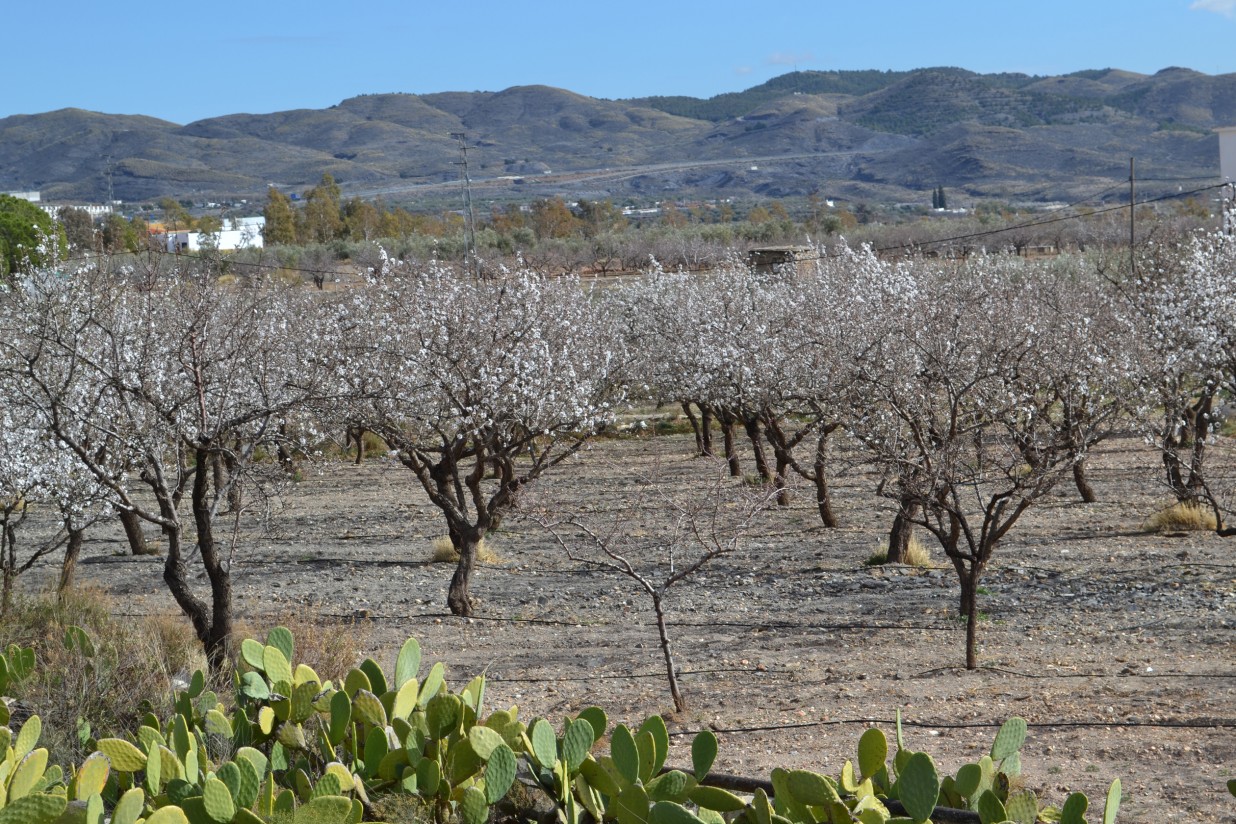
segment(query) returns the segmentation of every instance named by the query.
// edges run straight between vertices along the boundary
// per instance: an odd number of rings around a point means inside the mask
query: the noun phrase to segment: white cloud
[[[813,62],[816,58],[812,52],[791,53],[793,52],[775,52],[766,59],[766,62],[771,65],[777,65],[796,66],[800,64]],[[1236,4],[1236,0],[1228,0],[1229,5]],[[1205,0],[1198,0],[1199,3]],[[1208,0],[1214,2],[1217,0]]]
[[[1198,10],[1207,11],[1223,15],[1229,18],[1236,18],[1236,0],[1195,0],[1190,6],[1190,10]]]
[[[753,70],[751,66],[743,65],[735,68],[735,73],[740,76],[747,75],[751,74]]]

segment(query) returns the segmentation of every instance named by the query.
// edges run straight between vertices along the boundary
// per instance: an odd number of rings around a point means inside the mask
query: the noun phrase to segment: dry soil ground
[[[981,670],[966,672],[954,574],[936,548],[934,569],[863,567],[889,525],[889,509],[873,495],[874,479],[861,468],[846,469],[836,484],[841,529],[821,529],[804,489],[788,511],[779,511],[737,551],[708,565],[669,595],[670,617],[688,710],[668,720],[676,733],[712,726],[721,736],[720,770],[763,778],[774,765],[836,773],[873,719],[890,734],[897,709],[908,723],[908,742],[951,770],[985,752],[1000,721],[1019,714],[1032,724],[1023,759],[1027,784],[1058,805],[1067,788],[1087,792],[1095,805],[1117,775],[1125,788],[1120,820],[1132,822],[1236,821],[1236,803],[1223,786],[1236,772],[1236,564],[1230,558],[1235,543],[1208,534],[1148,535],[1140,526],[1166,499],[1147,448],[1130,439],[1104,447],[1093,458],[1092,477],[1101,502],[1083,505],[1069,485],[1029,512],[1000,546],[981,597]],[[346,462],[312,470],[288,492],[269,532],[244,531],[235,560],[236,607],[252,625],[286,611],[366,622],[371,654],[388,666],[404,637],[417,635],[428,659],[445,661],[454,684],[487,672],[490,706],[519,704],[522,714],[558,717],[595,703],[628,723],[671,708],[648,600],[630,581],[571,562],[537,524],[511,519],[494,539],[500,560],[480,570],[473,587],[481,617],[467,621],[443,614],[450,566],[428,563],[431,541],[445,530],[406,469],[380,456],[357,468]],[[574,501],[637,528],[655,529],[655,515],[634,501],[641,471],[682,478],[684,489],[706,488],[709,468],[693,455],[690,437],[608,440],[543,482],[546,495]],[[121,609],[134,613],[175,613],[160,579],[160,560],[125,557],[119,532],[97,531],[88,542],[79,575],[117,594]],[[689,764],[689,754],[679,746],[671,760]]]

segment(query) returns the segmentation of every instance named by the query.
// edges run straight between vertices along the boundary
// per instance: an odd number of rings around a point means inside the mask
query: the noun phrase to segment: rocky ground
[[[937,547],[931,569],[863,566],[886,532],[891,515],[862,467],[845,467],[836,484],[840,529],[822,529],[805,489],[787,510],[770,513],[735,551],[714,560],[668,593],[669,620],[688,710],[673,714],[649,600],[628,578],[574,562],[536,522],[510,518],[493,540],[498,559],[481,569],[473,587],[480,615],[467,621],[444,614],[450,565],[429,563],[432,540],[446,531],[405,468],[385,458],[323,466],[292,487],[266,533],[244,527],[234,565],[237,611],[253,626],[289,610],[322,620],[359,620],[367,630],[369,653],[388,666],[404,637],[417,635],[429,660],[443,660],[455,684],[486,672],[491,706],[519,704],[522,714],[558,717],[597,703],[617,719],[637,722],[652,712],[665,713],[675,733],[713,727],[722,739],[718,770],[763,778],[774,765],[837,773],[870,722],[890,732],[900,709],[910,746],[928,751],[949,771],[986,751],[1001,721],[1020,714],[1032,727],[1023,755],[1026,783],[1058,805],[1068,789],[1085,791],[1097,808],[1113,777],[1124,782],[1121,822],[1236,821],[1236,803],[1223,786],[1236,772],[1236,564],[1230,557],[1234,543],[1205,533],[1154,535],[1141,528],[1147,516],[1167,502],[1151,451],[1130,439],[1103,448],[1093,457],[1092,478],[1101,502],[1083,505],[1068,485],[1026,515],[1000,546],[980,596],[980,670],[966,672],[955,575]],[[679,489],[707,497],[711,470],[686,436],[606,440],[546,481],[536,501],[581,511],[592,523],[655,539],[666,514],[640,477],[680,478]],[[159,559],[125,557],[119,532],[97,531],[87,543],[80,576],[115,593],[120,609],[136,614],[176,612],[161,582]],[[679,747],[670,760],[689,764],[689,754]]]

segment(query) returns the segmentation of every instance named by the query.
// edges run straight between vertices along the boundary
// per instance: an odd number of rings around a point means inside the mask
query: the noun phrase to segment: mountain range
[[[198,200],[260,197],[271,184],[291,193],[312,186],[329,172],[348,195],[383,196],[392,202],[427,202],[458,194],[463,151],[476,196],[483,201],[556,195],[638,202],[667,199],[827,197],[854,201],[921,202],[939,185],[973,200],[1055,201],[1124,196],[1132,157],[1143,186],[1171,192],[1219,181],[1217,126],[1236,125],[1236,74],[1212,75],[1171,67],[1150,76],[1111,68],[1050,77],[1015,74],[980,74],[953,67],[906,71],[802,71],[790,73],[744,91],[705,99],[677,96],[605,101],[546,86],[516,86],[502,91],[361,95],[325,109],[227,115],[181,125],[147,116],[105,114],[75,109],[0,118],[0,191],[40,190],[46,201],[148,201],[165,196]]]

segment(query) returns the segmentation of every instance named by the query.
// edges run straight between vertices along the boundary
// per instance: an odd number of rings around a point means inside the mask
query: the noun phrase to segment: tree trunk
[[[348,428],[348,440],[354,442],[356,447],[354,463],[358,465],[362,464],[365,458],[365,452],[364,435],[365,431],[364,427],[354,426]]]
[[[744,428],[752,447],[758,475],[765,485],[771,485],[773,481],[773,473],[769,466],[766,451],[764,447],[764,435],[762,423],[757,416],[749,416],[744,419]]]
[[[117,509],[117,515],[124,530],[131,554],[135,556],[142,556],[156,554],[156,550],[151,547],[145,537],[142,526],[142,520],[133,510]]]
[[[818,437],[813,464],[813,475],[812,479],[815,485],[818,511],[823,525],[827,528],[835,528],[839,525],[831,504],[831,492],[829,487],[827,471],[827,452],[828,438],[831,430],[822,429]]]
[[[84,529],[79,528],[75,529],[66,524],[67,538],[65,553],[62,563],[61,573],[57,588],[57,594],[61,599],[72,586],[75,571],[82,547],[84,535]]]
[[[966,621],[966,668],[972,670],[977,668],[977,626],[979,611],[977,605],[977,599],[982,570],[982,565],[972,564],[959,576],[960,588],[960,612]]]
[[[696,444],[697,457],[706,455],[703,434],[699,420],[692,409],[690,401],[682,401],[681,408],[687,417],[692,428]]]
[[[977,623],[978,619],[977,598],[977,580],[967,582],[963,578],[963,598],[968,599],[966,610],[966,669],[971,670],[977,669]]]
[[[919,504],[912,499],[903,497],[900,501],[899,510],[894,519],[889,535],[889,545],[886,559],[886,563],[904,563],[910,540],[913,534],[913,526],[912,519],[917,513]]]
[[[0,617],[7,616],[11,608],[15,578],[17,574],[16,567],[15,530],[7,519],[0,526],[0,564],[3,568],[3,583],[0,595]]]
[[[686,710],[687,706],[679,687],[673,655],[662,603],[660,595],[653,593],[653,602],[657,623],[659,638],[665,663],[668,681],[676,712],[682,712]]]
[[[1072,471],[1075,485],[1083,501],[1087,503],[1094,503],[1098,500],[1096,494],[1088,479],[1087,474],[1086,459],[1082,458],[1073,464]]]
[[[725,456],[728,464],[731,477],[742,477],[742,471],[736,450],[735,427],[736,423],[732,414],[723,407],[719,412],[719,420],[722,428]]]
[[[469,528],[465,530],[452,528],[452,540],[459,552],[459,559],[448,590],[448,606],[452,614],[463,617],[471,617],[474,613],[474,607],[469,592],[470,579],[476,564],[477,549],[485,531],[478,528]]]
[[[710,457],[715,455],[713,448],[712,435],[712,424],[714,415],[711,407],[706,404],[699,404],[701,415],[701,428],[702,434],[703,454]]]

